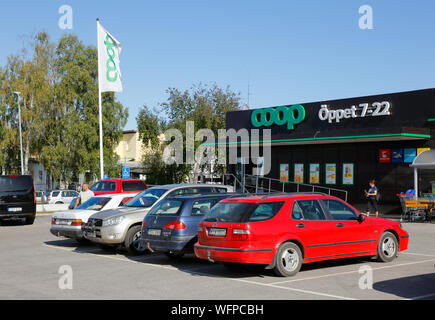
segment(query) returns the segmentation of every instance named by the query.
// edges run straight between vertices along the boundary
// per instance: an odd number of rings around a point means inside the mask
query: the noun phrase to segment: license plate
[[[148,229],[148,235],[155,236],[160,236],[161,234],[161,230],[159,229]]]
[[[59,225],[70,225],[70,222],[67,220],[56,220],[56,224]]]
[[[209,235],[212,236],[221,237],[225,237],[227,232],[227,229],[215,228],[210,228],[208,232]]]
[[[22,210],[22,208],[20,207],[16,207],[14,208],[8,208],[8,212],[21,212]]]

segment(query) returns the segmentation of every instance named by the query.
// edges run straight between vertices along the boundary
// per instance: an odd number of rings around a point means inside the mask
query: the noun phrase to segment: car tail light
[[[250,231],[249,230],[241,229],[233,229],[232,236],[232,240],[241,241],[248,240],[250,235]]]
[[[74,219],[71,224],[73,226],[81,226],[82,224],[82,220],[80,219]]]
[[[186,225],[180,221],[175,221],[168,223],[165,228],[166,229],[172,229],[170,230],[179,229],[186,229]]]
[[[145,229],[146,225],[146,221],[144,220],[142,225]]]
[[[55,220],[53,217],[51,220],[51,224],[54,224],[52,225],[56,224]]]

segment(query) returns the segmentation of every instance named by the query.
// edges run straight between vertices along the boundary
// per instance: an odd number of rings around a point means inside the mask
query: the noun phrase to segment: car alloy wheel
[[[390,232],[385,232],[381,237],[378,244],[377,255],[378,261],[385,262],[390,262],[396,258],[398,254],[398,242],[395,236]]]
[[[298,267],[299,261],[299,257],[297,253],[293,248],[289,248],[282,253],[281,259],[284,269],[288,272],[293,272]]]
[[[301,250],[298,245],[292,242],[286,242],[280,246],[276,253],[275,259],[276,259],[274,268],[273,269],[276,275],[285,277],[292,276],[296,275],[299,271],[301,267],[303,262],[303,258]]]
[[[142,247],[140,243],[141,231],[139,231],[135,233],[133,237],[132,245],[135,250],[135,251],[140,252],[140,253],[145,251],[147,249],[144,247]]]

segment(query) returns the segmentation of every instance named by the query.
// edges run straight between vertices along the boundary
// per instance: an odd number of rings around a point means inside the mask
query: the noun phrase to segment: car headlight
[[[123,221],[124,217],[125,216],[119,216],[117,217],[112,218],[105,220],[103,220],[103,227],[106,226],[111,226],[119,224]]]

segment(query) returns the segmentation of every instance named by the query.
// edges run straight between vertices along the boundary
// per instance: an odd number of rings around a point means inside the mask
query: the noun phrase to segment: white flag
[[[122,78],[120,68],[120,55],[122,48],[121,43],[119,42],[98,23],[98,52],[99,74],[99,85],[101,93],[110,91],[115,92],[122,92]]]

